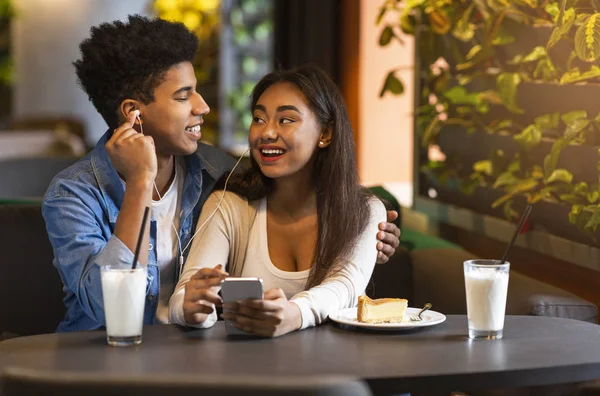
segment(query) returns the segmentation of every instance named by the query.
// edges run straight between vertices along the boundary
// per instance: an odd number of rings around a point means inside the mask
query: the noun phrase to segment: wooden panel
[[[600,307],[600,272],[589,269],[523,248],[514,246],[511,251],[509,259],[512,268],[521,273],[565,290],[593,303]],[[482,258],[494,258],[499,259],[503,256],[506,244],[500,241],[444,223],[440,223],[439,231],[441,237],[458,244]]]
[[[358,155],[360,142],[358,128],[360,119],[359,106],[359,98],[360,64],[359,60],[360,34],[360,0],[345,0],[342,4],[339,40],[339,73],[340,79],[339,83],[347,108],[350,121],[353,127],[355,143],[355,152],[358,163],[359,157]]]

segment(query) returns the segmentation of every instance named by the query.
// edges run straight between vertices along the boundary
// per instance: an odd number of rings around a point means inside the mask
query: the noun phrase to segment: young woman
[[[358,296],[364,292],[377,258],[377,224],[386,220],[386,212],[382,203],[368,194],[359,184],[354,153],[353,133],[342,98],[336,86],[322,70],[306,66],[292,70],[268,74],[255,87],[252,97],[253,120],[249,134],[252,168],[229,186],[230,192],[216,191],[207,199],[198,222],[199,234],[194,241],[180,280],[170,301],[169,315],[172,322],[197,327],[210,327],[217,321],[215,306],[223,303],[217,291],[221,280],[227,275],[262,277],[265,291],[263,300],[247,300],[229,305],[222,317],[233,322],[237,328],[253,334],[272,337],[319,324],[325,320],[331,312],[356,305]]]

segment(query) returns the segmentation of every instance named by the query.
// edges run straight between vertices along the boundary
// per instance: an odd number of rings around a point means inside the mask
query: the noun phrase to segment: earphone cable
[[[171,224],[175,232],[177,239],[179,251],[179,277],[183,270],[183,257],[184,253],[188,248],[195,237],[202,229],[212,218],[220,207],[224,199],[228,183],[231,176],[243,158],[251,149],[247,149],[239,158],[226,179],[221,197],[217,206],[205,221],[198,227],[196,231],[192,236],[184,248],[182,249],[180,236],[173,222],[174,215],[171,220]],[[154,188],[160,200],[162,200],[162,197],[157,187],[155,182],[153,182]],[[140,117],[138,112],[137,117],[140,123],[140,132],[144,134],[142,125]]]

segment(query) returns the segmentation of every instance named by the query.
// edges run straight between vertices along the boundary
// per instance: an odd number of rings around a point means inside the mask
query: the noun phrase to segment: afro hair
[[[91,36],[80,44],[81,59],[73,62],[79,82],[96,109],[112,129],[118,125],[118,108],[124,99],[135,99],[147,104],[154,101],[154,89],[163,81],[165,73],[173,66],[186,61],[190,62],[194,60],[198,45],[198,38],[182,24],[155,18],[148,18],[137,15],[130,15],[127,22],[116,21],[91,28]]]

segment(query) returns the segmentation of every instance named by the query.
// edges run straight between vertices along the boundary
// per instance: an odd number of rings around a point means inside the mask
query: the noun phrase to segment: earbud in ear
[[[140,119],[140,111],[137,109],[132,111],[134,115],[134,120],[135,118]]]

